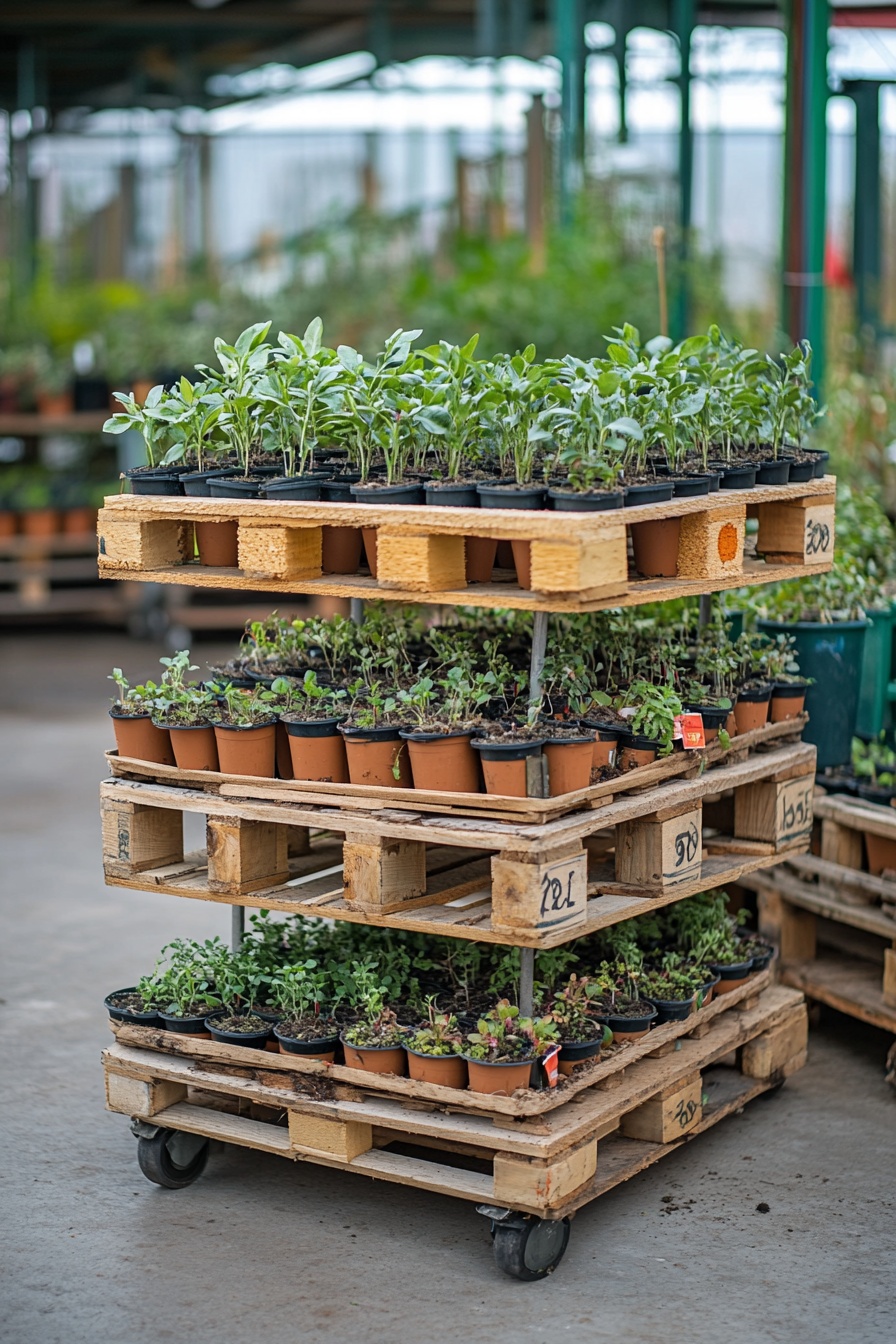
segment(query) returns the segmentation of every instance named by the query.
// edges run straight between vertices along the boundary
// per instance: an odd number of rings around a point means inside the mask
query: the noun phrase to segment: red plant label
[[[684,749],[691,750],[705,747],[706,743],[702,715],[695,713],[686,713],[675,717],[674,740],[682,740]]]

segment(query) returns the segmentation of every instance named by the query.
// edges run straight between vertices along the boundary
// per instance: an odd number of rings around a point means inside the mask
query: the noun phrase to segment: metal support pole
[[[561,223],[567,225],[571,222],[575,196],[581,182],[584,148],[585,109],[584,100],[586,51],[584,33],[585,19],[584,0],[552,0],[552,17],[556,55],[561,67],[561,132],[559,190]]]
[[[245,908],[241,906],[231,906],[231,939],[232,949],[234,953],[240,952],[245,928]]]
[[[699,596],[699,614],[698,618],[700,627],[704,627],[709,624],[711,618],[712,608],[712,594],[705,594]]]
[[[856,292],[856,314],[860,334],[867,332],[870,346],[875,343],[880,327],[881,243],[881,151],[879,111],[881,81],[863,80],[845,83],[843,91],[852,97],[856,106],[854,201],[853,270]]]
[[[678,250],[679,272],[675,289],[676,294],[671,332],[675,340],[682,340],[688,333],[690,314],[690,282],[688,273],[692,219],[693,147],[693,133],[691,123],[691,77],[690,66],[692,35],[695,22],[695,0],[673,0],[673,27],[678,39],[680,55],[680,70],[678,78],[680,97],[679,166],[679,229]]]
[[[530,704],[540,703],[541,697],[541,677],[546,654],[548,627],[548,612],[538,611],[534,615],[534,620],[531,650],[529,687],[529,698]]]
[[[363,624],[364,614],[364,600],[360,598],[352,598],[350,601],[350,619],[357,625]]]
[[[521,1015],[527,1017],[533,1016],[534,1010],[534,948],[520,948],[520,1000],[519,1005]]]

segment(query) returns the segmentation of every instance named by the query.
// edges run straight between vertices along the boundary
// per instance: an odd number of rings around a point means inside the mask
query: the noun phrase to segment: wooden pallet
[[[108,780],[101,786],[106,883],[185,896],[526,947],[549,947],[762,868],[806,847],[810,831],[815,748],[795,743],[685,781],[675,781],[542,825],[446,816],[388,807],[367,811],[288,801],[272,787],[270,798],[247,799],[126,780]],[[183,813],[206,814],[207,853],[183,855]],[[341,852],[334,848],[333,832],[342,837]],[[716,812],[725,827],[716,830]]]
[[[819,882],[829,881],[838,887],[845,884],[854,900],[883,905],[896,915],[896,808],[882,806],[841,795],[826,795],[818,792],[815,801],[815,813],[820,823],[819,864],[816,871]]]
[[[289,1072],[268,1069],[265,1057],[250,1076],[117,1042],[103,1053],[108,1108],[156,1126],[189,1132],[285,1156],[552,1219],[561,1219],[640,1171],[802,1067],[806,1057],[806,1014],[802,995],[780,986],[765,991],[754,1006],[718,1015],[701,1038],[684,1038],[674,1052],[637,1061],[610,1089],[593,1088],[541,1118],[539,1126],[480,1115],[458,1114],[361,1092],[356,1099],[317,1099],[296,1088]],[[713,1068],[737,1050],[738,1068]]]
[[[804,714],[792,720],[767,725],[733,738],[727,753],[715,742],[700,750],[676,753],[632,771],[624,771],[589,788],[550,798],[518,798],[414,789],[411,793],[397,787],[339,784],[230,775],[212,771],[190,771],[120,756],[116,750],[105,753],[112,777],[197,789],[224,797],[246,798],[271,798],[298,803],[323,802],[330,806],[378,811],[385,806],[406,807],[410,801],[415,811],[500,820],[543,823],[586,808],[604,807],[622,794],[641,791],[683,776],[694,777],[715,766],[735,764],[752,753],[798,741],[809,716]]]
[[[98,578],[95,560],[95,538],[91,532],[79,534],[56,533],[45,537],[21,535],[0,538],[0,617],[24,615],[50,615],[72,613],[92,614],[102,618],[124,621],[129,607],[129,590],[114,588]]]
[[[400,506],[203,499],[121,495],[107,498],[98,520],[99,570],[102,576],[168,583],[353,597],[378,596],[401,602],[426,601],[454,605],[474,601],[478,606],[570,611],[632,605],[794,577],[830,569],[834,543],[834,477],[801,485],[764,487],[603,513],[565,513]],[[627,528],[669,518],[681,519],[678,578],[646,581],[629,575]],[[531,575],[529,589],[520,588],[515,572],[496,572],[491,583],[469,585],[465,577],[465,539],[469,535],[527,544]],[[323,574],[321,558],[325,526],[361,528],[376,538],[377,576]],[[193,524],[198,521],[238,522],[238,569],[213,569],[194,561]],[[745,553],[747,513],[758,518],[755,554]]]

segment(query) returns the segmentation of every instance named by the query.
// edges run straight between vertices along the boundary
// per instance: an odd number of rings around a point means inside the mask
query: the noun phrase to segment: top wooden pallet
[[[445,508],[122,495],[107,498],[98,518],[100,576],[205,587],[323,595],[563,611],[633,605],[795,577],[831,568],[834,546],[835,479],[829,476],[803,484],[755,488],[601,513]],[[680,520],[677,578],[647,579],[629,575],[629,528],[669,519]],[[325,573],[321,565],[326,531],[330,527],[364,529],[368,552],[375,546],[378,575]],[[494,570],[491,582],[467,583],[465,539],[471,537],[514,542],[517,566],[529,567],[530,588],[521,588],[514,571]],[[193,523],[228,522],[238,527],[238,567],[216,569],[194,560]],[[754,554],[745,548],[747,517],[758,520]]]

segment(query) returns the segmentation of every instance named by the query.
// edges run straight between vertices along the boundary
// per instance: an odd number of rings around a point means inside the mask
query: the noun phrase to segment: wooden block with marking
[[[780,1024],[745,1044],[742,1051],[741,1068],[745,1076],[758,1079],[770,1078],[791,1059],[801,1054],[807,1048],[808,1032],[808,1015],[806,1005],[802,1002]]]
[[[491,858],[492,889],[491,928],[511,934],[524,930],[553,930],[575,926],[585,921],[587,901],[587,854],[579,841],[564,854],[536,857],[532,861],[504,854]]]
[[[702,1116],[702,1076],[698,1073],[685,1079],[674,1082],[657,1095],[623,1116],[620,1128],[625,1137],[658,1144],[666,1144],[684,1136],[700,1123]]]
[[[241,895],[287,881],[288,876],[288,836],[287,827],[268,822],[250,821],[237,817],[209,817],[207,822],[208,885],[210,891],[220,894]]]
[[[742,786],[735,791],[734,834],[736,838],[771,842],[778,848],[804,838],[808,841],[811,834],[813,817],[814,774],[805,774],[796,778],[780,781],[763,781]]]
[[[127,802],[104,799],[101,809],[104,869],[111,876],[131,876],[146,870],[178,862],[183,859],[183,814],[174,809],[160,808]]]
[[[380,586],[423,591],[439,591],[463,588],[467,585],[464,536],[429,534],[410,535],[402,530],[381,526],[377,533],[377,578]]]
[[[597,1140],[591,1135],[586,1141],[549,1160],[521,1157],[502,1152],[496,1153],[494,1160],[494,1198],[496,1203],[510,1207],[549,1209],[561,1204],[594,1177],[597,1167]]]
[[[719,578],[738,574],[742,571],[745,533],[746,505],[682,515],[678,551],[678,578],[685,579]]]
[[[624,524],[620,523],[602,531],[598,537],[590,538],[571,537],[555,540],[531,540],[531,591],[543,593],[581,593],[584,599],[624,595],[628,587],[626,532]]]
[[[322,527],[316,524],[294,525],[259,525],[252,520],[240,520],[238,535],[238,566],[245,576],[280,579],[319,578],[322,574]]]
[[[834,501],[831,495],[823,495],[790,502],[771,502],[759,504],[757,509],[759,526],[756,544],[757,552],[763,555],[768,563],[826,564],[832,560],[834,551],[835,513]]]
[[[347,834],[343,850],[344,899],[349,904],[360,909],[383,914],[399,910],[409,901],[416,900],[426,892],[426,859],[425,846],[422,842],[393,840],[382,837]]]
[[[124,518],[116,516],[112,510],[100,509],[97,525],[99,565],[126,570],[147,570],[179,565],[193,559],[193,526],[175,519],[146,517]]]
[[[683,881],[694,880],[699,876],[702,864],[702,805],[698,802],[618,824],[616,832],[615,873],[618,882],[649,887],[667,887]]]
[[[371,1124],[353,1121],[341,1121],[290,1110],[288,1114],[289,1133],[291,1146],[295,1151],[324,1154],[350,1162],[359,1155],[370,1150],[373,1145],[373,1129]]]
[[[169,1081],[143,1081],[116,1073],[106,1069],[105,1075],[106,1109],[114,1112],[133,1116],[150,1117],[187,1098],[187,1085]]]

